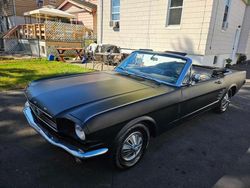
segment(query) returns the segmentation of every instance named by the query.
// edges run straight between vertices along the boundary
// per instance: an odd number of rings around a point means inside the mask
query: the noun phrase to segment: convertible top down
[[[65,150],[75,157],[83,159],[92,157],[107,153],[112,154],[116,166],[123,169],[131,167],[137,164],[144,154],[152,136],[156,136],[168,129],[177,122],[205,110],[212,109],[218,112],[225,112],[229,106],[231,97],[235,95],[245,82],[246,72],[234,71],[228,69],[193,65],[191,59],[183,56],[165,53],[142,51],[135,51],[111,72],[98,72],[47,78],[31,82],[25,91],[27,101],[24,108],[24,113],[30,125],[50,143]]]

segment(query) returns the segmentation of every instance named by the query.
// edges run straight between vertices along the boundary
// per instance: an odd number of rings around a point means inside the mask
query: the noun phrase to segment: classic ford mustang
[[[212,109],[218,112],[225,112],[229,106],[230,100],[245,83],[246,72],[235,71],[227,69],[194,65],[190,58],[173,54],[143,51],[135,51],[111,72],[98,72],[63,76],[43,79],[32,82],[25,91],[27,101],[24,109],[24,113],[30,125],[43,137],[52,144],[63,149],[77,158],[84,159],[108,153],[112,154],[115,164],[118,168],[125,169],[136,165],[144,154],[149,143],[150,137],[154,137],[168,129],[180,121],[205,110]]]

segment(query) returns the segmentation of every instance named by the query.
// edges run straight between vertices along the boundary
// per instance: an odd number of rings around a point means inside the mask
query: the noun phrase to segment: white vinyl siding
[[[228,19],[230,22],[227,29],[224,31],[221,29],[223,20],[225,4],[224,1],[214,1],[213,13],[212,14],[211,21],[208,38],[206,50],[206,54],[208,55],[213,54],[228,54],[228,58],[232,54],[234,41],[237,28],[243,24],[244,15],[246,7],[246,4],[241,0],[233,0],[231,3],[230,14],[228,15]]]
[[[250,6],[247,6],[245,13],[244,21],[242,26],[242,30],[241,33],[239,46],[238,53],[246,54],[248,59],[250,59],[250,23],[249,25],[250,21]]]
[[[111,1],[105,1],[103,9],[103,23],[102,21],[100,16],[98,20],[99,32],[98,36],[99,38],[99,43],[102,35],[102,43],[110,44],[114,44],[122,48],[139,49],[152,49],[160,51],[182,51],[187,53],[204,55],[207,39],[212,11],[213,1],[207,0],[189,0],[183,1],[181,24],[179,28],[171,27],[166,27],[166,16],[168,13],[169,9],[167,8],[170,3],[169,0],[159,0],[155,1],[149,0],[127,0],[125,1],[121,1],[120,8],[120,22],[122,26],[118,32],[114,31],[110,25]],[[103,25],[103,36],[101,33],[101,22]],[[99,15],[102,15],[101,8],[99,8]]]

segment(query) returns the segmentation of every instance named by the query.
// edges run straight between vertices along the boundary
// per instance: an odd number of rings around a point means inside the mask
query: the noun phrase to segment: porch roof
[[[52,8],[44,7],[39,9],[38,9],[27,12],[24,13],[24,16],[29,16],[44,15],[54,17],[69,18],[67,19],[75,18],[75,15],[65,12],[61,10]]]

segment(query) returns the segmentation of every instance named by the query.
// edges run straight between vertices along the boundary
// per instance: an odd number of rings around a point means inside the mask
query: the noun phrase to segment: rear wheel
[[[115,144],[114,158],[115,166],[121,169],[126,169],[131,167],[137,164],[143,156],[145,152],[149,142],[150,136],[148,128],[144,125],[142,124],[136,124],[136,125],[124,132],[120,137]]]
[[[220,102],[218,107],[215,109],[218,113],[222,113],[226,111],[227,110],[229,106],[231,101],[232,91],[233,90],[229,90],[224,96]]]

